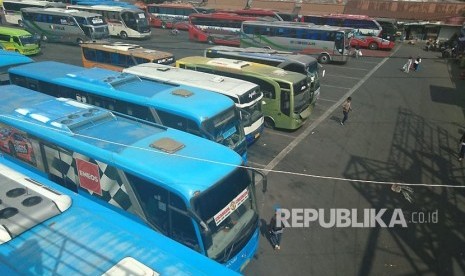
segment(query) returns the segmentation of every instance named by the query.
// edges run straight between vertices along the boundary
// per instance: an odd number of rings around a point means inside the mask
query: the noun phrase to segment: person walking
[[[414,59],[410,56],[407,62],[403,67],[404,72],[409,73],[410,68],[412,67],[413,60]]]
[[[415,71],[419,71],[419,66],[421,62],[421,58],[419,57],[417,57],[414,62],[413,65],[414,72]]]
[[[340,123],[341,125],[345,125],[344,124],[348,118],[348,115],[351,110],[352,112],[351,104],[352,98],[350,97],[348,97],[342,105],[343,113],[343,118],[341,122]]]
[[[458,160],[461,161],[462,161],[465,155],[465,131],[459,141],[460,145],[459,146],[459,156]]]
[[[280,224],[278,224],[277,218],[280,207],[276,205],[275,210],[275,212],[273,216],[270,221],[269,226],[270,241],[272,245],[275,250],[279,250],[280,249],[281,237],[284,230],[284,225]]]

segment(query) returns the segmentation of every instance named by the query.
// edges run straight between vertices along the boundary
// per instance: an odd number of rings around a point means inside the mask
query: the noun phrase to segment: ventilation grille
[[[150,144],[150,147],[160,150],[167,153],[174,153],[180,150],[185,147],[185,145],[181,143],[170,138],[162,138]]]

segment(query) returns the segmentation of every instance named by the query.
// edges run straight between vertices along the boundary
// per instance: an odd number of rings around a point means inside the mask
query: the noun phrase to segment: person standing
[[[417,57],[414,62],[413,67],[414,71],[418,71],[419,70],[419,66],[421,62],[421,58],[419,57]]]
[[[410,68],[412,67],[413,60],[414,59],[410,56],[406,64],[403,66],[404,72],[409,73]]]
[[[278,206],[276,207],[275,208],[275,212],[273,216],[270,221],[269,226],[270,240],[274,249],[279,251],[280,247],[281,237],[284,230],[284,225],[280,224],[281,223],[278,224],[277,218],[280,207]]]
[[[459,157],[458,160],[461,161],[462,161],[465,155],[465,131],[459,141],[460,145],[459,153]]]
[[[348,115],[351,110],[352,112],[351,104],[352,98],[350,97],[348,97],[342,105],[343,113],[343,118],[341,122],[340,123],[341,125],[345,125],[344,124],[348,118]]]

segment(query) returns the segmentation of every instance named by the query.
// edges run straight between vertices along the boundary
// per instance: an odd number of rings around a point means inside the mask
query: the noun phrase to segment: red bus
[[[254,17],[272,18],[272,19],[280,21],[284,21],[278,13],[278,11],[271,10],[265,9],[252,8],[250,9],[229,10],[218,10],[215,12],[228,13],[232,13],[243,16]]]
[[[178,4],[166,3],[164,4],[150,4],[146,5],[146,10],[149,15],[150,21],[150,25],[154,27],[169,28],[177,29],[182,30],[188,30],[189,16],[194,13],[210,13],[214,10],[205,8],[195,7],[189,4]]]
[[[211,44],[217,44],[233,46],[240,46],[240,35],[241,25],[243,21],[254,21],[258,19],[254,17],[246,17],[231,13],[222,13],[200,14],[198,13],[189,15],[189,39],[201,42],[207,42]]]
[[[354,35],[375,36],[381,36],[382,28],[378,22],[374,19],[370,17],[363,15],[337,14],[331,14],[329,15],[304,15],[300,17],[302,22],[312,23],[316,25],[324,25],[342,27],[346,27],[354,29]]]

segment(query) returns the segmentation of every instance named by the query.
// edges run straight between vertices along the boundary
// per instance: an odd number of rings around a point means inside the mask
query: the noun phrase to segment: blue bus
[[[87,68],[56,62],[39,62],[16,67],[9,70],[11,83],[38,91],[57,97],[71,98],[81,102],[87,103],[174,128],[194,134],[222,144],[235,150],[247,161],[246,139],[239,112],[235,107],[234,102],[225,96],[199,88],[167,82],[141,79],[135,75],[116,72],[100,68]]]
[[[8,70],[10,67],[22,64],[29,63],[33,62],[34,61],[30,58],[18,53],[4,50],[0,49],[0,85],[10,84],[9,83]]]
[[[155,232],[143,225],[70,191],[35,173],[20,167],[0,156],[0,192],[2,200],[0,214],[8,214],[8,220],[2,220],[1,230],[6,230],[0,236],[0,275],[6,275],[131,275],[236,275],[238,274],[217,263]]]
[[[35,91],[14,85],[4,85],[1,90],[2,104],[0,108],[0,149],[7,158],[24,167],[40,173],[51,180],[110,209],[126,215],[135,221],[141,221],[153,229],[234,270],[241,270],[255,254],[258,244],[259,218],[256,197],[255,184],[261,182],[265,192],[267,180],[263,173],[244,167],[242,158],[231,149],[191,134],[148,122],[69,99],[52,97]]]

